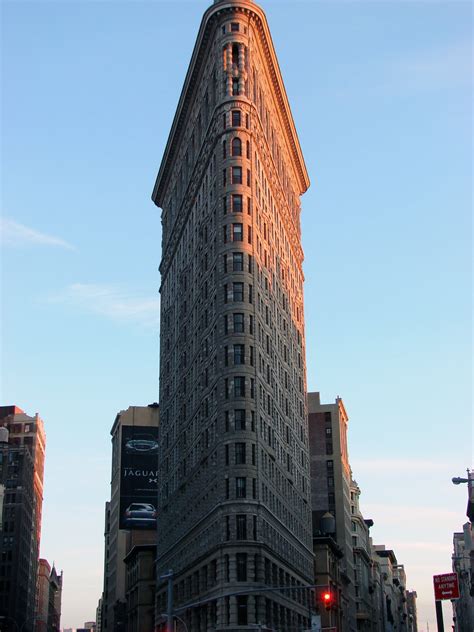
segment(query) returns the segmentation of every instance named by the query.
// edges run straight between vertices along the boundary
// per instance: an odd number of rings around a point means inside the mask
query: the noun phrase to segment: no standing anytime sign
[[[458,575],[455,573],[437,575],[433,576],[435,600],[450,600],[459,598]]]

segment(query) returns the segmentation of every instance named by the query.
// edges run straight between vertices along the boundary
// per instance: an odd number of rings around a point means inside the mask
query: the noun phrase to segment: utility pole
[[[166,612],[167,621],[166,632],[173,632],[173,577],[174,573],[170,568],[166,573],[160,576],[160,579],[167,579],[167,614]]]

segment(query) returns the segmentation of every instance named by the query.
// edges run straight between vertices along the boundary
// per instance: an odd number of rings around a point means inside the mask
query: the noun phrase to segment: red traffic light
[[[332,596],[330,592],[326,591],[327,592],[324,592],[322,596],[323,598],[323,602],[327,611],[331,609],[332,601]]]

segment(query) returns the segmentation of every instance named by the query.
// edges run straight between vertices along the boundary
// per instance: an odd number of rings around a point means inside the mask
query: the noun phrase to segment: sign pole
[[[443,619],[442,602],[441,600],[436,600],[435,602],[436,608],[436,612],[437,626],[438,632],[444,632],[444,623]]]

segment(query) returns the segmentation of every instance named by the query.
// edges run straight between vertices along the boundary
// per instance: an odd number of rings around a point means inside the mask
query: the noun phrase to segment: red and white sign
[[[459,590],[457,573],[448,573],[450,574],[445,574],[433,576],[435,600],[450,600],[459,598]]]

